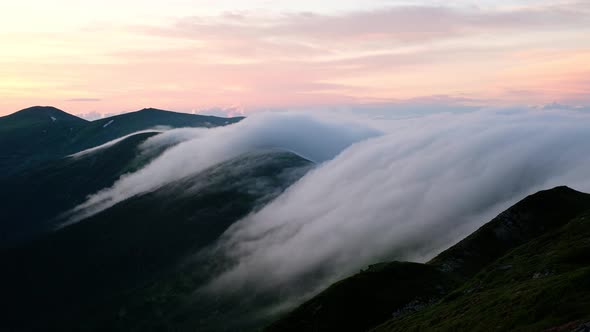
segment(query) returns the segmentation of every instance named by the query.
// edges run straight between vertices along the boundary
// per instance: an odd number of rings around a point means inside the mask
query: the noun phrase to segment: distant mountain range
[[[53,107],[45,106],[34,106],[0,118],[0,175],[8,176],[17,172],[40,165],[46,161],[56,159],[92,147],[97,146],[115,139],[138,131],[160,127],[178,128],[183,127],[213,127],[227,125],[240,121],[243,117],[225,118],[173,112],[150,108],[92,121],[87,121]]]
[[[194,290],[204,283],[211,274],[210,263],[180,268],[203,248],[212,244],[231,225],[276,197],[311,168],[313,163],[291,152],[278,150],[261,149],[241,155],[147,193],[135,196],[78,223],[61,227],[69,219],[63,214],[86,200],[87,196],[109,187],[123,175],[137,171],[156,158],[170,146],[141,150],[140,145],[161,133],[145,129],[161,127],[213,127],[233,124],[242,119],[200,116],[149,109],[91,122],[83,120],[51,107],[34,107],[0,119],[0,133],[15,146],[5,145],[1,151],[5,168],[11,172],[0,175],[0,200],[3,206],[0,227],[0,258],[6,268],[0,276],[0,330],[21,331],[114,330],[142,330],[141,325],[154,329],[164,318],[158,316],[162,305],[178,309],[186,307],[186,303],[177,303],[175,296],[153,301],[148,299],[159,296],[161,285],[166,285],[167,293],[179,286],[179,270],[195,276],[189,279]],[[76,157],[68,155],[115,140],[113,144]],[[201,305],[216,306],[215,302],[205,299]],[[201,320],[209,317],[209,311],[202,311]],[[125,310],[125,319],[119,315]]]
[[[0,118],[0,186],[5,189],[0,191],[0,198],[6,206],[3,212],[5,221],[0,226],[0,247],[8,246],[55,226],[55,217],[83,202],[86,196],[112,185],[122,174],[136,170],[155,157],[160,151],[152,151],[152,155],[142,155],[141,160],[137,154],[137,147],[149,137],[156,135],[157,131],[139,134],[128,138],[111,148],[83,158],[66,158],[68,155],[88,149],[130,134],[151,129],[191,127],[211,127],[228,125],[240,121],[242,117],[226,118],[188,114],[159,110],[151,108],[93,121],[87,121],[52,107],[35,106]]]
[[[34,107],[0,118],[0,200],[2,207],[0,222],[0,331],[283,331],[587,331],[590,313],[590,195],[562,186],[528,196],[425,264],[406,262],[380,262],[336,283],[290,312],[279,311],[259,316],[257,310],[283,295],[280,289],[270,295],[250,290],[219,296],[202,290],[232,260],[215,250],[218,242],[236,222],[264,207],[315,167],[314,163],[290,151],[259,148],[129,198],[70,225],[68,212],[86,200],[88,196],[112,186],[121,176],[140,170],[162,154],[175,143],[148,150],[141,149],[145,141],[164,135],[156,128],[211,127],[235,124],[243,118],[218,118],[148,109],[90,122],[51,107]],[[109,142],[113,144],[73,157],[69,155]]]

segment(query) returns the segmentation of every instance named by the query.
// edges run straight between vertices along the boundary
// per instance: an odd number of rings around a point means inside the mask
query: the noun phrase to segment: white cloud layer
[[[519,111],[488,111],[467,114],[432,115],[421,118],[387,121],[387,134],[355,144],[336,157],[309,173],[273,202],[232,226],[214,250],[226,256],[231,266],[216,278],[207,289],[223,293],[244,290],[246,295],[269,291],[282,294],[282,301],[298,303],[303,295],[313,294],[335,280],[381,260],[400,260],[425,261],[471,232],[520,199],[539,190],[560,185],[568,185],[579,190],[590,191],[590,116],[571,112]]]
[[[351,144],[373,136],[380,135],[379,131],[366,126],[350,123],[321,120],[305,115],[271,114],[260,114],[248,118],[234,125],[209,129],[200,128],[171,130],[151,138],[142,145],[144,149],[155,148],[181,142],[168,150],[144,168],[132,174],[125,175],[110,188],[105,189],[89,197],[87,201],[73,210],[68,224],[74,223],[97,213],[133,196],[152,191],[166,184],[197,173],[207,168],[245,153],[259,149],[278,148],[292,151],[314,162],[321,162],[331,159]]]
[[[212,249],[216,260],[227,259],[227,267],[206,289],[220,294],[244,291],[244,294],[281,293],[281,305],[294,303],[320,290],[334,280],[357,271],[368,264],[384,260],[425,261],[469,233],[520,199],[539,190],[565,184],[582,191],[590,191],[590,115],[582,112],[510,109],[457,113],[434,114],[415,118],[346,122],[332,114],[330,120],[308,115],[276,114],[259,114],[234,125],[220,128],[172,130],[152,138],[145,146],[155,146],[181,141],[143,169],[120,179],[114,186],[92,196],[75,210],[74,220],[79,220],[135,195],[154,190],[167,183],[178,180],[245,152],[261,148],[281,148],[293,151],[320,164],[267,206],[233,225]]]

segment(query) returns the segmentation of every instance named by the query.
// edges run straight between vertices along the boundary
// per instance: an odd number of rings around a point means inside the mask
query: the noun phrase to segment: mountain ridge
[[[453,303],[454,297],[461,299],[478,287],[478,283],[473,280],[489,267],[494,265],[506,255],[541,238],[558,232],[578,216],[590,212],[590,194],[583,193],[561,186],[533,194],[520,201],[465,238],[441,253],[425,264],[402,262],[387,262],[371,265],[368,269],[334,284],[267,327],[264,331],[364,331],[380,326],[379,331],[429,330],[445,321],[443,314],[424,322],[412,318],[429,309],[436,313],[436,308],[447,301]],[[460,325],[460,315],[456,314],[456,325],[447,324],[449,330],[472,330],[472,326]],[[512,269],[512,264],[499,264],[496,269]],[[447,310],[445,314],[450,315],[462,312],[456,307],[452,310]],[[403,321],[409,317],[403,327],[397,327],[396,322]],[[590,310],[585,315],[581,313],[579,318],[590,318]],[[590,228],[587,233],[587,238],[590,243]],[[548,325],[562,322],[556,319]],[[531,271],[530,276],[535,276],[536,271]],[[561,317],[565,322],[570,318]],[[532,254],[544,253],[539,251]]]
[[[244,117],[225,118],[167,111],[149,108],[91,121],[85,120],[51,106],[33,106],[2,117],[0,117],[0,167],[0,177],[12,175],[21,171],[41,165],[46,161],[58,159],[77,152],[103,144],[131,133],[160,126],[169,128],[192,127],[213,127],[229,125],[241,121]]]
[[[0,250],[0,256],[8,268],[0,277],[0,288],[5,297],[0,301],[0,329],[18,330],[75,331],[84,326],[85,331],[101,330],[98,325],[106,324],[105,330],[111,330],[129,322],[144,322],[149,326],[161,319],[155,312],[161,312],[169,306],[180,304],[173,302],[161,308],[150,299],[154,296],[148,287],[152,282],[175,286],[177,265],[214,241],[232,224],[277,196],[312,167],[312,163],[290,152],[265,150],[242,155],[162,187],[155,191],[135,196],[80,222],[59,229],[22,246]],[[198,280],[206,277],[206,266],[198,265]],[[127,317],[119,317],[120,307],[127,307]],[[131,301],[141,303],[139,308],[133,307]],[[181,294],[189,299],[193,292]],[[138,321],[131,320],[139,314]]]
[[[105,120],[109,120],[113,118],[120,117],[125,115],[143,113],[147,114],[152,113],[171,113],[179,115],[195,115],[201,117],[207,118],[230,119],[246,118],[244,116],[230,117],[224,117],[202,114],[197,114],[181,112],[150,107],[144,108],[137,110],[108,116],[93,120],[88,120],[53,106],[45,106],[38,105],[25,108],[6,115],[0,116],[0,120],[6,118],[24,116],[41,116],[45,115],[49,116],[54,115],[58,115],[72,117],[83,121],[84,122],[99,122]]]
[[[81,123],[90,122],[67,112],[52,106],[32,106],[7,115],[0,117],[0,125],[6,125],[4,122],[11,119],[17,119],[23,122],[19,125],[31,125],[39,123],[50,123],[58,121],[65,121]]]

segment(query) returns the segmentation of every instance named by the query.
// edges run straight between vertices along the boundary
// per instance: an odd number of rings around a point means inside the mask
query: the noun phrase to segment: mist
[[[160,133],[168,129],[162,128],[160,129],[154,129],[144,130],[132,133],[110,141],[100,145],[77,152],[73,154],[66,156],[72,158],[78,158],[86,156],[103,150],[113,146],[118,143],[123,141],[133,136],[142,134],[147,133]]]
[[[369,264],[391,260],[426,261],[458,241],[524,197],[539,190],[565,184],[582,191],[590,191],[590,133],[587,129],[590,117],[582,114],[532,111],[488,111],[469,114],[446,114],[380,123],[387,133],[353,145],[333,159],[319,166],[291,187],[282,195],[259,211],[234,224],[212,250],[216,257],[225,257],[230,267],[218,275],[204,291],[220,294],[238,292],[252,296],[272,292],[281,294],[280,299],[268,307],[289,307],[320,291],[336,280],[357,272]]]
[[[151,138],[143,146],[147,148],[174,142],[178,143],[140,171],[123,177],[113,186],[95,194],[74,210],[72,221],[76,222],[135,195],[152,191],[167,183],[195,174],[220,162],[256,149],[275,148],[289,150],[317,163],[316,167],[269,204],[234,224],[207,252],[213,259],[226,261],[225,267],[202,291],[217,294],[281,294],[270,307],[287,309],[320,291],[334,281],[356,272],[370,264],[390,260],[426,261],[467,235],[522,198],[539,190],[564,185],[583,191],[590,191],[590,133],[587,129],[590,115],[566,111],[512,109],[508,110],[486,110],[469,113],[433,114],[415,118],[380,120],[360,119],[356,121],[306,114],[263,114],[250,117],[237,124],[221,128],[171,130]]]
[[[167,131],[148,140],[140,146],[145,151],[164,146],[174,145],[145,167],[135,173],[123,175],[111,188],[107,188],[91,196],[82,204],[69,213],[69,220],[64,225],[72,224],[136,195],[153,191],[166,184],[198,173],[221,162],[231,159],[245,153],[263,149],[271,149],[276,148],[291,151],[311,161],[318,163],[331,159],[353,143],[382,134],[379,130],[364,125],[351,122],[322,119],[308,115],[288,114],[258,114],[230,126],[211,128],[186,128]],[[87,150],[92,152],[101,147]],[[89,152],[83,150],[80,154]]]

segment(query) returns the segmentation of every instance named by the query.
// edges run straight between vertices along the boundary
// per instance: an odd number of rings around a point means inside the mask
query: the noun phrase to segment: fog
[[[132,196],[147,192],[248,151],[270,147],[291,150],[319,164],[268,205],[234,224],[209,251],[227,262],[227,266],[204,290],[219,294],[241,292],[252,294],[280,291],[282,301],[273,305],[286,308],[317,292],[339,278],[354,273],[370,264],[385,260],[426,261],[474,230],[522,198],[539,190],[565,184],[581,191],[590,191],[590,115],[568,111],[511,109],[429,115],[406,119],[344,121],[333,115],[326,118],[312,115],[266,114],[251,117],[237,124],[221,128],[171,130],[155,137],[144,145],[151,146],[175,140],[180,142],[140,171],[123,177],[115,185],[92,196],[74,211],[73,221],[78,221]]]
[[[357,272],[369,264],[387,260],[406,260],[424,262],[470,233],[519,200],[539,190],[565,184],[579,190],[590,191],[590,132],[588,128],[590,117],[573,113],[530,111],[487,111],[468,114],[446,114],[380,123],[381,128],[388,128],[386,134],[355,144],[336,157],[310,172],[281,196],[258,212],[233,225],[213,250],[217,257],[224,256],[231,265],[209,285],[207,291],[229,293],[242,290],[249,295],[268,291],[281,293],[280,305],[296,304],[306,297],[319,291],[335,280]]]
[[[248,118],[234,125],[209,129],[203,128],[169,130],[146,141],[142,146],[143,150],[155,149],[161,146],[176,144],[164,152],[156,159],[148,165],[135,173],[124,175],[111,188],[107,188],[89,197],[87,201],[73,210],[66,225],[82,220],[133,196],[152,191],[166,184],[200,172],[207,168],[245,153],[261,149],[277,148],[292,151],[314,162],[322,162],[330,159],[355,142],[382,134],[379,130],[360,124],[343,121],[332,121],[307,115],[289,114],[260,114]],[[80,153],[87,153],[95,150],[95,148]]]
[[[92,154],[103,150],[113,146],[118,143],[127,139],[133,136],[146,133],[162,133],[165,129],[151,129],[147,130],[144,130],[132,133],[110,141],[95,147],[89,148],[67,156],[73,158],[78,158]]]

